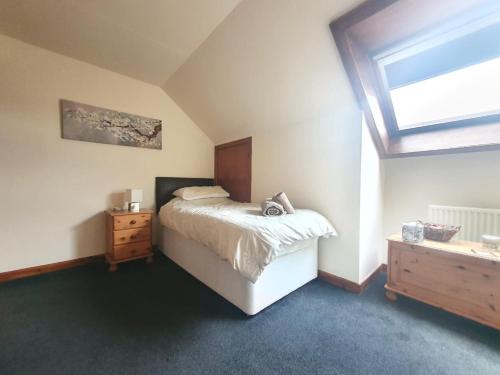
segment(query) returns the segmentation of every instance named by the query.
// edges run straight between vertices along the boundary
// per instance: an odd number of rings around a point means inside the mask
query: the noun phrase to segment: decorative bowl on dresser
[[[476,321],[500,330],[500,253],[484,247],[480,243],[464,241],[442,242],[426,240],[417,244],[404,242],[399,234],[388,238],[388,281],[386,285],[386,297],[392,301],[396,301],[397,293],[420,301]]]
[[[142,210],[138,212],[106,210],[107,234],[107,246],[106,259],[110,266],[109,271],[116,271],[118,263],[136,259],[145,258],[148,263],[152,262],[153,257],[152,246],[152,217],[153,211],[149,210]]]

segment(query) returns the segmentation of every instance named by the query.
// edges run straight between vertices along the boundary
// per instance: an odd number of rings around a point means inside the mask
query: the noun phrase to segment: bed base
[[[255,283],[251,283],[232,268],[228,262],[223,260],[212,251],[198,242],[186,238],[177,232],[162,226],[160,250],[169,258],[182,268],[244,312],[248,315],[254,315],[275,302],[317,277],[318,271],[318,239],[301,241],[293,245],[295,252],[279,257],[268,265]]]

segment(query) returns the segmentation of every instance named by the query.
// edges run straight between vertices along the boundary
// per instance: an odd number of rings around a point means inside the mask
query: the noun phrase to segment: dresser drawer
[[[150,227],[146,227],[142,228],[113,231],[113,237],[114,245],[118,245],[135,242],[146,241],[151,240],[151,231]]]
[[[114,231],[119,230],[136,228],[145,227],[149,227],[151,222],[151,214],[146,213],[144,214],[140,214],[122,215],[114,216],[113,221],[114,219]]]
[[[113,251],[113,256],[114,260],[120,260],[147,254],[151,252],[151,245],[149,241],[143,242],[138,242],[122,245],[114,246]]]

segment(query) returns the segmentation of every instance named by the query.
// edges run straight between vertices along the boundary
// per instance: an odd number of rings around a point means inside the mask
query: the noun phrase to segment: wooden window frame
[[[500,3],[494,0],[396,0],[369,0],[331,23],[330,28],[355,94],[366,119],[373,140],[381,158],[387,158],[500,149],[500,112],[493,112],[480,115],[459,117],[445,121],[429,123],[424,126],[399,130],[389,93],[387,80],[383,73],[384,57],[402,49],[404,45],[414,45],[415,41],[429,39],[432,35],[461,26],[493,11],[500,11]]]

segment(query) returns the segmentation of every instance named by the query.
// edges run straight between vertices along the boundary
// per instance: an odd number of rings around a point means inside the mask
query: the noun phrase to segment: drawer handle
[[[131,220],[130,223],[132,225],[136,224],[137,223],[136,220]]]
[[[131,254],[136,254],[137,252],[137,250],[133,249],[131,252]]]
[[[134,239],[138,236],[134,235],[131,235],[130,238],[132,239]]]
[[[125,237],[121,237],[120,240],[125,240],[127,238]]]

